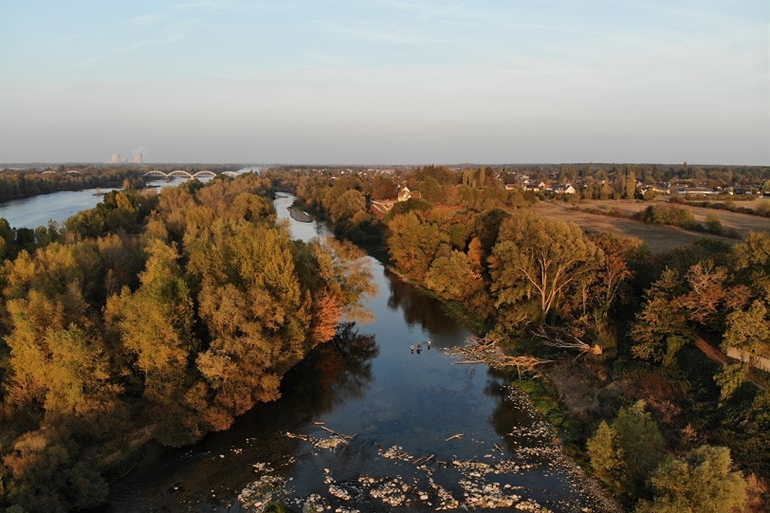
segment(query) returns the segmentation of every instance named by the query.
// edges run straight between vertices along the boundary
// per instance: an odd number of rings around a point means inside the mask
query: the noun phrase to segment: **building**
[[[553,190],[554,194],[574,194],[577,192],[571,184],[566,184],[568,185],[554,185]]]
[[[120,154],[116,153],[112,153],[111,155],[109,163],[116,164],[120,163]]]

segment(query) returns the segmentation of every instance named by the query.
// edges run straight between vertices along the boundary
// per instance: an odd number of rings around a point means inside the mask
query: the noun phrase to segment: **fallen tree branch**
[[[541,326],[531,334],[540,339],[542,344],[553,348],[578,351],[580,355],[590,353],[597,355],[602,353],[601,347],[596,344],[592,346],[578,338],[578,337],[566,332],[564,329],[548,326]]]
[[[468,339],[471,344],[464,346],[451,348],[447,351],[454,355],[460,356],[464,359],[454,362],[457,364],[485,364],[494,368],[500,369],[515,366],[520,376],[523,369],[534,373],[536,366],[553,362],[553,360],[548,360],[528,355],[520,356],[507,355],[497,344],[500,339],[483,339],[476,337],[472,337]]]

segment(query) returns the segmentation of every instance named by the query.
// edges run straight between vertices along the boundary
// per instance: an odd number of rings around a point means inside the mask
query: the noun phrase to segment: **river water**
[[[0,203],[0,218],[5,218],[13,228],[35,228],[48,225],[50,220],[60,224],[80,211],[93,208],[102,201],[103,194],[117,189],[114,188],[101,188],[99,189],[87,189],[79,191],[63,191],[12,200]],[[160,180],[148,180],[147,183],[159,191],[166,187],[173,187],[185,182],[186,178],[174,178],[168,181]],[[206,177],[201,181],[208,181]]]
[[[379,291],[367,304],[377,318],[372,324],[349,327],[337,343],[322,344],[283,378],[281,400],[259,406],[237,420],[229,432],[213,433],[193,447],[168,452],[112,486],[107,512],[183,511],[200,512],[261,512],[269,501],[281,500],[296,512],[325,511],[347,512],[509,510],[568,512],[601,511],[594,499],[581,488],[582,476],[566,458],[544,423],[534,414],[527,399],[506,388],[506,381],[482,365],[460,365],[445,349],[463,344],[470,332],[443,313],[440,303],[397,279],[378,262],[370,259]],[[275,203],[279,216],[289,221],[294,238],[305,240],[328,233],[320,223],[300,223],[290,218],[287,210],[294,198],[281,194]],[[422,350],[411,352],[410,345],[422,344]]]

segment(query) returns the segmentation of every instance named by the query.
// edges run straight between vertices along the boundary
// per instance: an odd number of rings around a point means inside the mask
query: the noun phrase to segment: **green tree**
[[[440,184],[433,176],[429,176],[419,184],[416,189],[418,191],[422,194],[423,199],[431,203],[436,204],[441,203],[443,199],[442,189]]]
[[[722,224],[720,219],[718,215],[714,213],[709,213],[706,217],[705,224],[705,228],[708,232],[716,234],[722,234],[723,230]]]
[[[577,225],[552,218],[541,217],[522,213],[503,222],[491,259],[492,288],[498,307],[504,305],[514,305],[524,299],[534,299],[539,307],[541,320],[545,318],[551,311],[556,309],[569,291],[569,287],[587,276],[594,275],[604,262],[604,254],[580,229]]]
[[[628,173],[626,181],[626,188],[625,195],[627,199],[634,199],[636,191],[636,173],[632,168]]]
[[[457,301],[462,301],[467,299],[473,294],[479,291],[481,284],[480,280],[474,279],[474,275],[465,253],[455,250],[448,256],[437,257],[432,264],[426,276],[425,281],[426,286],[444,298]]]
[[[727,329],[724,335],[722,346],[723,350],[737,349],[751,358],[770,355],[770,316],[764,302],[760,300],[754,300],[746,311],[736,310],[729,314],[727,318]]]
[[[329,211],[331,219],[336,222],[345,219],[349,219],[354,217],[358,213],[366,210],[366,200],[363,194],[359,190],[351,189],[346,191],[335,199],[331,204]]]
[[[434,223],[422,223],[414,212],[410,212],[405,215],[400,215],[393,218],[388,225],[389,230],[388,245],[391,257],[398,268],[410,278],[421,281],[429,269],[441,242],[448,242],[448,236],[442,233]]]
[[[704,445],[692,451],[681,458],[668,458],[655,470],[650,479],[655,495],[653,502],[643,501],[636,508],[636,513],[725,513],[743,508],[747,500],[746,483],[741,473],[732,469],[732,462],[729,449],[725,447],[715,447]]]
[[[621,409],[617,417],[610,426],[603,422],[595,434],[588,441],[587,448],[595,474],[615,493],[635,497],[643,487],[650,472],[657,466],[663,455],[664,441],[656,423],[645,409],[645,401],[639,401],[633,405]]]
[[[678,295],[684,289],[677,271],[670,269],[666,269],[660,279],[656,281],[645,294],[646,302],[642,310],[636,315],[636,319],[631,328],[631,338],[635,343],[631,350],[635,357],[650,360],[668,365],[673,363],[675,355],[690,337],[684,314],[672,304],[672,299]]]

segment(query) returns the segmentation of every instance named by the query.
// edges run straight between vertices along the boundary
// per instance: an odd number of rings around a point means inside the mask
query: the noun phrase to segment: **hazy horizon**
[[[286,1],[205,0],[111,3],[0,0],[0,165],[31,163],[107,163],[113,153],[130,161],[134,152],[142,153],[146,163],[286,163],[290,165],[417,165],[451,163],[640,163],[708,165],[770,165],[770,6],[766,0],[698,2],[693,0],[612,2],[597,0],[576,3],[565,0],[509,2],[494,0],[465,3],[458,0]]]
[[[112,163],[108,162],[68,161],[33,162],[0,162],[0,170],[19,168],[33,168],[57,166],[126,166],[142,167],[161,166],[237,166],[266,168],[271,167],[304,167],[335,168],[352,167],[359,168],[364,167],[373,168],[411,168],[429,166],[442,166],[450,168],[462,168],[487,166],[492,167],[561,166],[582,166],[586,165],[599,166],[680,166],[684,164],[691,167],[769,167],[770,164],[721,164],[690,162],[525,162],[431,162],[398,164],[378,163],[310,163],[274,162],[270,163],[250,162],[181,162],[146,162],[138,163],[128,162]]]

